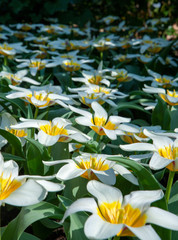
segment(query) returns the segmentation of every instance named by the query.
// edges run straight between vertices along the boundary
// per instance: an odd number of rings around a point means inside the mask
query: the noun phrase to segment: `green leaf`
[[[160,97],[156,97],[158,98],[158,102],[152,114],[152,124],[155,125],[159,125],[165,130],[170,130],[170,124],[171,120],[170,113],[168,109],[167,105]]]
[[[19,156],[7,153],[2,153],[3,156],[5,160],[9,160],[20,161],[26,161],[26,159]]]
[[[153,190],[160,189],[160,187],[159,183],[153,175],[145,168],[140,164],[132,160],[126,159],[128,158],[118,157],[109,157],[108,159],[116,162],[122,165],[127,165],[136,175],[138,179],[141,189],[146,190]],[[155,226],[156,232],[158,233],[162,240],[170,240],[170,230]],[[167,205],[164,197],[160,200],[154,203],[153,205],[160,208],[167,210]]]
[[[84,224],[86,221],[88,217],[88,214],[84,212],[81,212],[73,214],[70,217],[70,225],[66,220],[63,225],[64,225],[64,229],[68,240],[88,240],[85,235],[84,232]],[[59,200],[60,200],[64,207],[64,208],[68,208],[72,203],[73,202],[69,199],[62,196],[58,196]]]
[[[50,157],[46,148],[46,147],[41,144],[37,141],[33,139],[29,138],[27,138],[25,139],[29,142],[27,152],[27,163],[30,175],[31,174],[36,174],[40,175],[40,174],[44,175],[46,173],[45,170],[46,169],[48,170],[49,168],[48,166],[47,169],[42,162],[44,160],[49,160],[50,158]]]
[[[178,181],[176,181],[172,187],[171,192],[170,198],[169,200],[168,207],[169,211],[173,213],[174,214],[178,215]],[[177,240],[177,231],[172,231],[172,240]]]
[[[2,135],[8,142],[9,143],[14,147],[15,151],[16,154],[24,158],[23,148],[22,147],[21,142],[18,137],[17,137],[13,134],[12,134],[9,132],[3,129],[0,129],[0,135]]]
[[[42,202],[31,206],[25,207],[23,207],[21,211],[17,217],[9,223],[3,234],[2,239],[3,240],[19,240],[22,234],[28,226],[37,221],[48,217],[54,217],[58,219],[62,219],[63,215],[63,211],[61,210],[56,206],[52,204],[46,202]]]
[[[20,109],[23,113],[25,117],[27,113],[26,114],[26,109],[25,102],[23,100],[19,99],[10,99],[6,98],[7,93],[0,93],[0,98],[4,99],[6,102],[10,102],[12,105],[16,107],[16,109]]]
[[[119,111],[120,111],[124,109],[133,109],[138,110],[144,112],[148,114],[152,114],[146,110],[142,107],[137,105],[134,103],[128,102],[130,103],[124,102],[120,103],[119,103],[117,108],[115,108]]]

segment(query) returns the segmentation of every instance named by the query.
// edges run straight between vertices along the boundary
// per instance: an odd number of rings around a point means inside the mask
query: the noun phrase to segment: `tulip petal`
[[[135,227],[131,227],[127,226],[130,231],[136,235],[139,239],[144,240],[161,240],[160,238],[153,228],[149,225],[147,226],[137,227],[133,228]]]
[[[155,148],[153,144],[147,143],[132,143],[134,144],[130,144],[120,145],[120,148],[125,151],[155,151]]]
[[[66,211],[63,217],[63,218],[60,223],[63,223],[66,218],[70,215],[77,212],[81,211],[85,211],[93,213],[97,213],[97,206],[96,201],[92,198],[82,198],[72,203]]]
[[[154,170],[162,169],[163,168],[170,164],[172,161],[173,163],[173,160],[167,159],[163,157],[161,157],[158,153],[154,153],[149,163],[149,167]]]
[[[117,172],[123,177],[127,180],[136,185],[138,185],[138,181],[136,177],[128,170],[124,167],[118,164],[117,164],[115,165],[114,165],[113,169]]]
[[[92,170],[101,182],[102,182],[109,185],[114,185],[116,181],[116,177],[113,169],[111,169],[113,168],[109,169],[105,171],[97,171],[92,169]]]
[[[56,178],[60,180],[69,180],[77,177],[82,175],[85,171],[86,173],[86,169],[83,170],[83,169],[78,168],[74,162],[72,162],[70,163],[65,165],[59,169],[58,174],[57,172]]]
[[[106,239],[114,236],[117,235],[122,228],[123,226],[123,224],[112,224],[106,221],[105,221],[99,216],[95,214],[91,216],[87,219],[87,220],[84,227],[84,231],[86,236],[90,239]]]
[[[44,180],[36,180],[36,182],[43,186],[48,192],[56,192],[60,191],[64,189],[65,185],[61,184],[48,181]]]
[[[162,209],[160,209],[156,207],[150,207],[146,213],[147,217],[147,218],[146,222],[158,225],[159,226],[173,230],[178,231],[178,216],[177,216],[174,214],[169,212]]]
[[[114,187],[109,186],[99,182],[95,180],[91,180],[87,185],[87,190],[98,199],[99,204],[103,204],[101,203],[104,202],[111,203],[115,201],[120,201],[118,202],[122,203],[123,198],[122,194],[120,190]]]
[[[26,206],[35,204],[41,201],[46,197],[47,193],[47,191],[40,185],[35,181],[30,179],[26,182],[20,187],[15,191],[10,194],[9,197],[6,198],[4,202],[11,205],[20,206]]]

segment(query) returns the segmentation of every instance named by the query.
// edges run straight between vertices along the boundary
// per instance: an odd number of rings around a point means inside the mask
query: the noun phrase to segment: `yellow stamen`
[[[6,130],[7,131],[11,133],[12,134],[13,134],[18,137],[23,137],[27,136],[27,133],[22,129],[23,130],[17,129],[11,129],[5,128]]]
[[[42,131],[43,131],[47,134],[52,136],[61,135],[68,135],[68,132],[63,126],[59,128],[58,125],[57,123],[57,125],[53,125],[51,121],[50,122],[50,123],[45,125],[41,125],[40,128]]]
[[[11,179],[12,175],[12,174],[7,178],[3,178],[3,172],[0,177],[0,200],[3,200],[7,198],[10,194],[20,187],[23,183],[21,180],[21,182],[16,180]]]
[[[91,169],[99,171],[105,171],[109,169],[109,165],[105,163],[105,160],[101,159],[103,158],[98,159],[95,157],[90,156],[90,159],[86,161],[82,159],[80,163],[78,163],[77,167],[81,169]],[[96,180],[98,179],[95,174],[91,171],[86,171],[85,173],[80,176],[82,177],[90,180],[92,179],[96,179]]]
[[[127,206],[122,207],[120,202],[118,201],[114,201],[116,202],[108,203],[104,202],[100,205],[99,206],[97,210],[98,211],[98,215],[105,221],[109,222],[113,224],[125,224],[131,227],[140,227],[145,225],[147,216],[145,215],[147,214],[142,214],[139,208],[134,208],[129,204],[125,205]],[[117,235],[118,236],[133,236],[133,235],[127,228],[123,228]]]

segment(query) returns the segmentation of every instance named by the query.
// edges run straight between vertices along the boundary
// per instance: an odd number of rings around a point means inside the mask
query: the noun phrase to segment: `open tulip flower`
[[[17,124],[17,122],[15,118],[13,116],[6,112],[3,112],[0,119],[0,129],[4,129],[17,137],[21,142],[22,146],[24,146],[26,141],[25,138],[27,136],[27,132],[26,129],[22,129],[18,130],[13,129],[12,130],[11,125],[15,124],[13,125]],[[0,149],[5,145],[9,142],[4,138],[5,137],[0,136]]]
[[[72,78],[73,81],[82,82],[86,84],[92,84],[99,85],[104,84],[108,86],[110,85],[110,83],[109,79],[113,79],[115,78],[106,75],[106,73],[104,76],[104,72],[105,73],[109,71],[109,69],[102,69],[103,67],[103,62],[101,61],[99,65],[97,70],[89,71],[82,71],[82,73],[83,77],[78,77]]]
[[[159,226],[174,230],[178,230],[178,216],[156,207],[151,207],[150,204],[162,198],[163,194],[162,190],[148,191],[135,191],[123,197],[121,191],[114,187],[106,185],[95,180],[91,180],[87,185],[87,191],[97,199],[97,203],[94,198],[82,198],[76,201],[69,207],[65,213],[61,223],[70,215],[80,211],[84,211],[91,212],[92,214],[85,223],[84,228],[84,232],[86,236],[90,239],[107,239],[117,235],[118,236],[135,236],[142,240],[160,240],[160,238],[152,227],[149,223],[159,225]]]
[[[74,160],[70,159],[66,160],[50,161],[43,161],[44,165],[50,166],[63,163],[67,163],[67,164],[60,168],[60,169],[56,175],[56,178],[63,181],[72,179],[77,177],[80,176],[89,180],[93,180],[94,179],[99,180],[104,183],[107,184],[111,185],[115,184],[116,180],[116,175],[119,174],[123,176],[126,179],[136,185],[138,185],[138,181],[137,180],[131,172],[124,167],[115,163],[116,162],[107,160],[107,157],[111,157],[112,156],[101,154],[96,154],[82,153],[82,155],[75,157]]]
[[[168,88],[172,86],[177,87],[178,85],[177,80],[178,82],[178,78],[173,78],[172,76],[162,75],[159,74],[149,69],[148,72],[153,78],[153,85],[154,87],[158,86],[162,86],[164,88]]]
[[[44,177],[40,176],[36,176],[24,175],[20,176],[18,175],[19,169],[18,165],[15,161],[11,160],[4,162],[3,156],[2,156],[0,152],[0,206],[7,203],[8,204],[16,206],[26,206],[38,203],[43,200],[44,200],[47,195],[48,190],[49,191],[59,191],[63,189],[65,185],[55,183],[48,181],[45,179],[49,180],[54,178],[54,176]]]
[[[37,59],[16,59],[17,62],[21,62],[18,66],[17,64],[17,68],[23,68],[28,67],[30,71],[30,73],[32,76],[36,76],[37,72],[45,68],[51,67],[52,66],[47,64],[50,64],[51,60],[47,59],[43,60],[39,59],[35,58]]]
[[[42,109],[52,105],[57,104],[61,105],[66,108],[69,107],[62,101],[64,101],[67,103],[72,104],[72,102],[71,98],[63,94],[62,95],[62,90],[60,86],[53,86],[50,84],[40,87],[31,86],[30,89],[26,89],[21,87],[18,87],[10,85],[9,86],[12,90],[16,90],[13,92],[12,92],[6,96],[7,98],[11,99],[22,98],[26,100],[27,102],[32,104],[36,107],[40,109]]]
[[[174,106],[178,105],[178,92],[174,90],[173,91],[167,90],[167,94],[166,91],[166,90],[162,88],[156,88],[145,85],[143,86],[146,88],[143,88],[143,92],[144,91],[148,93],[155,93],[159,94],[160,97],[168,104],[172,106]]]
[[[174,172],[178,170],[178,134],[173,134],[169,135],[172,136],[177,139],[173,141],[170,137],[166,136],[163,132],[162,134],[150,132],[148,130],[144,129],[143,133],[151,139],[153,140],[153,144],[149,143],[135,143],[123,145],[120,145],[120,148],[126,151],[149,151],[153,152],[149,165],[151,169],[156,170],[157,170],[161,169],[165,167]],[[138,154],[137,156],[137,160],[139,160],[142,158],[142,154],[140,159]],[[150,156],[150,154],[147,155]]]
[[[86,64],[86,63],[95,61],[93,60],[89,60],[81,59],[83,60],[71,59],[67,59],[63,61],[62,62],[61,67],[65,70],[69,72],[72,72],[80,70],[82,68],[88,70],[92,70],[92,67]]]
[[[31,84],[37,85],[41,84],[40,83],[28,77],[24,77],[27,75],[28,71],[26,70],[23,70],[19,71],[14,74],[9,72],[5,72],[5,71],[0,72],[0,76],[3,78],[5,78],[9,79],[12,85],[18,85],[23,82],[27,82]]]
[[[75,119],[77,123],[86,126],[88,126],[95,131],[98,135],[102,136],[103,135],[107,135],[110,139],[114,140],[117,139],[117,135],[121,135],[124,133],[120,130],[119,129],[119,125],[124,122],[128,122],[131,120],[128,118],[126,118],[118,116],[110,116],[108,119],[108,115],[106,111],[100,104],[96,102],[92,102],[91,105],[91,106],[94,111],[94,118],[93,115],[91,113],[84,110],[78,109],[74,107],[70,106],[70,109],[75,112],[81,114],[82,116]]]
[[[72,123],[68,120],[63,118],[55,118],[51,121],[41,120],[27,119],[21,118],[19,119],[23,122],[18,124],[10,126],[12,129],[31,128],[35,128],[39,129],[37,136],[38,141],[45,146],[51,146],[55,144],[57,142],[68,142],[73,139],[80,142],[87,142],[90,138],[76,129],[71,126]]]
[[[106,102],[110,105],[114,107],[117,107],[117,104],[113,101],[111,100],[120,99],[127,97],[128,95],[118,91],[118,89],[115,89],[102,86],[93,84],[88,84],[84,86],[79,88],[68,88],[70,92],[74,93],[78,93],[80,101],[84,104],[90,107],[92,102],[96,101],[102,105],[102,104]]]

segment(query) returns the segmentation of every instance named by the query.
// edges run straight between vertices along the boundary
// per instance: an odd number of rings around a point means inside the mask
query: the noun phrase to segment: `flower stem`
[[[170,170],[169,175],[166,191],[165,196],[167,204],[168,204],[169,199],[170,197],[171,189],[174,177],[175,173],[176,172],[171,171]]]
[[[8,66],[8,60],[7,56],[4,56],[4,66]]]
[[[36,107],[34,117],[34,119],[36,119],[38,115],[38,109],[39,111],[38,107]]]

